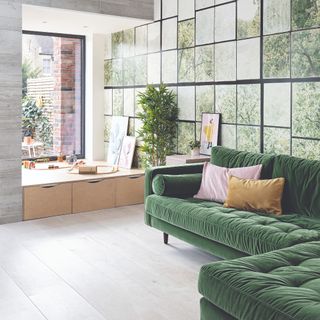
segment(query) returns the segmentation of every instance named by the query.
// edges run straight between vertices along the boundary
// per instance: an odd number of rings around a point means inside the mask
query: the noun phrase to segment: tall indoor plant
[[[146,167],[153,166],[165,165],[166,160],[166,156],[174,151],[175,141],[177,130],[178,108],[176,101],[176,96],[174,92],[169,89],[162,83],[159,88],[149,85],[147,86],[146,90],[138,95],[138,103],[142,111],[138,113],[138,116],[142,122],[141,128],[138,132],[139,136],[142,140],[142,145],[141,150],[143,154],[142,159],[143,163]]]

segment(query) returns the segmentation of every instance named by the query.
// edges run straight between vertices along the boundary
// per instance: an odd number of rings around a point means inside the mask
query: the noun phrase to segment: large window
[[[53,158],[59,155],[68,155],[74,152],[80,157],[84,157],[84,80],[85,38],[81,36],[74,36],[55,34],[24,32],[23,37],[22,68],[23,77],[22,122],[22,158],[37,158],[46,157]]]

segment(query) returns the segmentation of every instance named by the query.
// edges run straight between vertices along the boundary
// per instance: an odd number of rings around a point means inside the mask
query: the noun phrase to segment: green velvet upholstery
[[[175,226],[162,220],[158,219],[154,217],[151,217],[150,221],[152,227],[156,228],[179,239],[198,247],[204,251],[214,255],[214,256],[223,258],[228,259],[232,259],[246,256],[248,255],[223,244],[216,242],[200,236],[199,235]]]
[[[250,255],[259,254],[283,248],[300,243],[320,240],[320,221],[299,215],[284,215],[280,216],[259,214],[227,208],[223,208],[221,204],[193,199],[194,198],[182,199],[154,195],[150,195],[146,200],[146,212],[152,216],[171,224],[184,229],[208,239],[221,243],[239,251]]]
[[[206,265],[201,268],[199,279],[199,290],[207,300],[237,319],[242,320],[313,320],[320,319],[320,242],[312,242],[260,255],[229,261],[224,261]]]
[[[274,163],[273,176],[274,178],[279,177],[284,177],[286,181],[283,198],[283,208],[286,213],[294,213],[320,218],[320,161],[313,161],[286,156],[281,156],[277,156]]]
[[[237,319],[233,317],[214,305],[204,298],[203,297],[200,301],[201,316],[201,320],[235,320]]]
[[[189,182],[184,186],[179,175],[202,174],[203,165],[190,165],[149,169],[146,174],[145,201],[145,221],[149,225],[198,247],[219,257],[236,260],[216,262],[205,266],[201,269],[199,280],[199,291],[204,297],[201,301],[201,320],[313,320],[320,319],[320,162],[305,160],[287,156],[276,156],[241,152],[219,147],[213,147],[211,162],[216,165],[226,167],[239,167],[263,164],[262,179],[281,177],[286,179],[283,201],[284,214],[280,216],[268,215],[225,208],[220,204],[186,197]],[[153,194],[152,187],[153,178],[158,175],[170,175],[170,184],[163,180],[165,196]],[[180,187],[182,191],[173,191]],[[189,183],[192,187],[197,184]],[[191,195],[195,192],[190,190]]]
[[[197,173],[193,174],[173,175],[160,174],[156,176],[153,180],[152,185],[153,192],[157,195],[161,196],[165,196],[186,198],[194,196],[198,192],[200,188],[202,177],[202,173]]]
[[[153,180],[156,175],[161,174],[176,175],[187,174],[202,173],[203,169],[203,164],[193,164],[189,165],[171,166],[149,168],[145,172],[145,184],[144,191],[145,203],[148,196],[153,194],[152,185]],[[145,214],[145,223],[150,226],[150,216],[146,211]]]
[[[231,168],[252,166],[262,164],[263,166],[261,174],[261,179],[270,179],[272,176],[273,164],[275,157],[274,155],[265,154],[261,154],[239,151],[234,150],[218,146],[213,148],[212,149],[211,159],[211,163],[218,166]]]

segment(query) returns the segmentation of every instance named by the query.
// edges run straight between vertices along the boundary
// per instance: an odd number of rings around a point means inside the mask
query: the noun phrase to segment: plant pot
[[[200,154],[200,148],[195,148],[191,150],[191,156],[194,157],[201,155]]]
[[[32,137],[30,136],[25,136],[24,139],[24,143],[27,144],[31,144],[32,142]]]

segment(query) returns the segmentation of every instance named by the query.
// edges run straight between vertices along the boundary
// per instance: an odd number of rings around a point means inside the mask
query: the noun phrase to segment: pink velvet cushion
[[[209,163],[205,163],[203,169],[202,180],[199,192],[193,197],[198,199],[214,201],[224,203],[227,197],[228,183],[229,176],[234,176],[238,178],[245,179],[254,179],[256,180],[260,178],[262,167],[262,165],[258,165],[249,167],[235,168],[226,168],[213,165]]]

